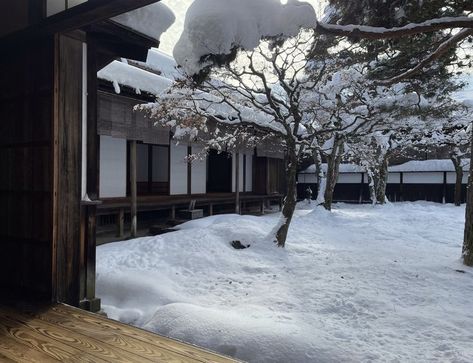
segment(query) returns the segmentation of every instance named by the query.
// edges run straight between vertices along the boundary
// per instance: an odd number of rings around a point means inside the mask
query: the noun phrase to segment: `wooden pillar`
[[[403,184],[404,180],[403,176],[403,172],[400,172],[400,187],[399,198],[400,202],[404,201],[403,192]]]
[[[444,171],[443,176],[443,194],[442,203],[444,204],[446,203],[447,193],[447,172]]]
[[[171,219],[174,220],[176,219],[176,209],[175,205],[172,205],[171,210]]]
[[[212,216],[213,216],[213,205],[214,204],[210,203],[209,208],[209,215]]]
[[[135,239],[137,235],[137,144],[136,140],[132,140],[130,146],[130,180],[131,202],[131,229],[130,236]]]
[[[123,238],[124,234],[124,216],[125,218],[124,208],[120,208],[117,217],[117,237],[122,238]]]
[[[363,197],[364,181],[364,173],[361,173],[361,183],[359,197],[359,203],[360,205],[363,201]]]
[[[240,202],[240,153],[236,151],[235,156],[235,210],[236,214],[240,214],[241,213]]]

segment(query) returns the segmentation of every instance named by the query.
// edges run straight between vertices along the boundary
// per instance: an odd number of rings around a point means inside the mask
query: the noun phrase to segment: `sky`
[[[177,42],[182,32],[184,24],[186,11],[193,1],[194,0],[162,0],[162,3],[169,7],[173,11],[176,16],[176,20],[172,27],[165,33],[161,36],[161,40],[160,49],[161,50],[170,55],[172,55],[172,53],[174,46]],[[318,14],[319,14],[322,4],[326,2],[323,0],[305,0],[312,5]]]

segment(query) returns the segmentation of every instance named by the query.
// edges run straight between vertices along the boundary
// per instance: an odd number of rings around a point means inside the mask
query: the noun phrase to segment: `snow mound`
[[[161,3],[155,3],[120,15],[111,19],[113,21],[147,36],[159,41],[161,35],[171,27],[175,20],[175,16],[169,7]]]
[[[195,0],[187,12],[183,32],[174,49],[174,57],[179,65],[189,74],[195,74],[209,64],[201,63],[202,57],[209,55],[229,55],[234,48],[253,49],[258,46],[262,38],[276,36],[288,37],[297,35],[301,28],[316,27],[316,16],[314,8],[309,3],[292,0],[283,5],[279,0]]]
[[[471,311],[471,297],[473,293],[473,270],[462,265],[460,258],[465,208],[418,201],[418,203],[397,203],[381,206],[337,204],[332,212],[300,205],[293,220],[285,249],[278,249],[264,238],[279,220],[279,213],[261,217],[232,215],[221,215],[188,222],[180,227],[179,231],[163,235],[104,245],[97,248],[97,292],[109,317],[252,362],[465,362],[473,362],[473,315]],[[236,251],[228,243],[235,238],[252,247]]]

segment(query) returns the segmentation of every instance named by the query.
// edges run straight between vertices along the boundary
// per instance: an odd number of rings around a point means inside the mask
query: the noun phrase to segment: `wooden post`
[[[235,152],[235,190],[236,194],[235,205],[235,210],[236,214],[240,214],[241,210],[240,205],[240,165],[239,160],[240,162],[240,156],[239,152]]]
[[[212,216],[213,216],[213,205],[214,204],[210,203],[209,208],[209,215]]]
[[[137,145],[136,140],[132,140],[130,147],[130,175],[131,205],[131,229],[130,236],[134,239],[137,235]]]
[[[442,204],[446,204],[447,194],[447,172],[444,171],[443,176],[443,193]]]
[[[120,208],[117,217],[117,237],[122,238],[123,238],[124,234],[124,216],[125,218],[124,208]]]
[[[171,210],[171,219],[174,220],[176,219],[176,209],[175,205],[172,205]]]
[[[264,215],[265,203],[264,199],[262,199],[261,202],[261,215]]]

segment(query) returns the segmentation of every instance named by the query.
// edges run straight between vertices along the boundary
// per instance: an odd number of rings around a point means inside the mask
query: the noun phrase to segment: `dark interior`
[[[215,150],[210,150],[208,157],[207,186],[207,193],[228,193],[232,192],[232,158],[230,154],[226,152],[219,153]]]

